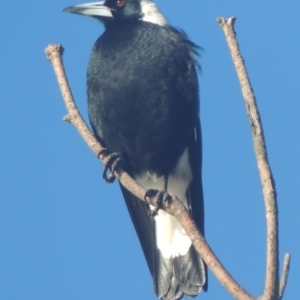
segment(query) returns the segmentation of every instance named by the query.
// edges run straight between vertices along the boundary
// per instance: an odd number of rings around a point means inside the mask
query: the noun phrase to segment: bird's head
[[[77,5],[68,7],[63,10],[66,12],[68,12],[92,17],[97,18],[105,24],[108,22],[115,20],[118,21],[133,19],[139,19],[160,25],[167,25],[168,22],[164,15],[160,12],[156,5],[150,0],[106,0],[106,1],[87,3]]]

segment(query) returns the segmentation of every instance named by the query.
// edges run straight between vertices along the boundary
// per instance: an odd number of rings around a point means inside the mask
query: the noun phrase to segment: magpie
[[[87,73],[87,89],[88,107],[90,122],[96,138],[112,152],[122,158],[122,167],[141,185],[149,191],[155,190],[164,193],[175,194],[184,204],[204,235],[204,210],[201,171],[202,159],[202,148],[199,115],[199,88],[196,70],[199,66],[197,59],[199,47],[188,39],[184,32],[172,26],[152,0],[107,0],[103,2],[88,3],[67,7],[64,11],[96,18],[104,24],[105,30],[95,43],[92,50]],[[194,297],[202,290],[207,291],[206,266],[200,256],[195,250],[189,237],[174,217],[161,210],[157,210],[138,199],[127,190],[121,186],[123,195],[153,278],[154,291],[157,297],[166,300],[177,300],[185,295]]]

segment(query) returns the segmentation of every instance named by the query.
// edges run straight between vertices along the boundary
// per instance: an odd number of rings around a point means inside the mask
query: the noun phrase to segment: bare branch
[[[223,266],[206,242],[203,236],[199,231],[184,206],[176,196],[170,201],[165,201],[163,209],[167,212],[176,217],[191,239],[195,248],[199,253],[207,265],[222,284],[234,298],[244,300],[254,300],[255,298],[245,291],[231,276]],[[91,149],[97,155],[103,148],[90,131],[86,124],[81,117],[73,99],[65,74],[62,62],[63,47],[60,45],[49,45],[45,50],[48,59],[52,63],[66,106],[68,111],[68,115],[64,119],[73,124]],[[118,165],[114,173],[114,174],[124,187],[140,199],[156,207],[158,207],[157,199],[145,197],[146,190],[143,188]],[[106,157],[104,154],[99,157],[105,163],[106,161]]]
[[[217,21],[224,32],[236,70],[237,72],[246,106],[246,110],[248,115],[251,127],[255,153],[261,180],[265,204],[266,210],[267,232],[267,255],[266,278],[263,299],[267,300],[278,299],[279,296],[278,279],[278,216],[276,195],[275,184],[268,161],[263,131],[257,106],[255,97],[247,72],[243,59],[241,56],[234,29],[235,17],[232,17],[227,20],[223,18],[218,18]]]
[[[283,265],[283,269],[281,278],[280,282],[279,295],[279,299],[281,300],[283,297],[285,289],[287,282],[289,271],[291,255],[287,253],[288,254],[285,254]]]

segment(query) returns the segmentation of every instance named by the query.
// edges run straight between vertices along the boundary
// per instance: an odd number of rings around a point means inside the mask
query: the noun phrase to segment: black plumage
[[[159,176],[169,173],[186,147],[188,140],[192,138],[198,113],[198,87],[194,67],[194,61],[190,55],[191,45],[187,40],[183,39],[180,33],[172,28],[165,28],[149,23],[134,20],[125,24],[112,24],[97,41],[93,49],[88,70],[87,83],[89,114],[94,131],[98,137],[102,137],[105,143],[111,150],[119,153],[131,164],[135,171],[145,171],[156,172]]]
[[[93,16],[101,20],[106,28],[93,47],[88,69],[87,80],[88,106],[91,125],[96,136],[110,151],[118,153],[123,159],[124,169],[146,188],[157,188],[163,190],[166,186],[168,192],[180,191],[182,200],[190,211],[200,230],[204,233],[204,213],[201,177],[201,134],[199,118],[199,89],[196,71],[197,63],[195,57],[197,53],[197,46],[190,41],[184,33],[171,26],[153,3],[149,0],[109,0],[102,3],[87,4],[70,7],[66,11]],[[194,296],[207,287],[206,268],[202,260],[185,236],[182,242],[183,248],[179,245],[177,250],[176,243],[181,245],[180,234],[182,229],[173,218],[160,213],[154,220],[150,213],[151,207],[137,199],[125,188],[121,187],[128,209],[137,232],[154,281],[154,288],[157,296],[165,300],[178,299],[184,295]]]

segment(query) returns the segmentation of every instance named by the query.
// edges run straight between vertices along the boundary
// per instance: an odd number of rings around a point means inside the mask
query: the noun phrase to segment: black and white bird
[[[152,0],[108,0],[104,2],[87,3],[66,8],[65,11],[97,18],[104,24],[105,30],[93,46],[87,74],[87,87],[89,118],[95,135],[108,149],[122,157],[123,168],[141,185],[147,189],[161,191],[177,195],[189,211],[202,233],[204,233],[204,211],[201,172],[202,157],[201,146],[201,134],[199,118],[199,89],[196,69],[198,65],[196,58],[198,47],[188,39],[184,32],[173,28]],[[190,239],[184,230],[174,217],[161,210],[155,214],[150,212],[154,209],[138,199],[121,186],[125,200],[153,278],[155,294],[159,298],[166,300],[180,299],[184,295],[195,297],[200,291],[207,289],[206,266],[194,248]]]

